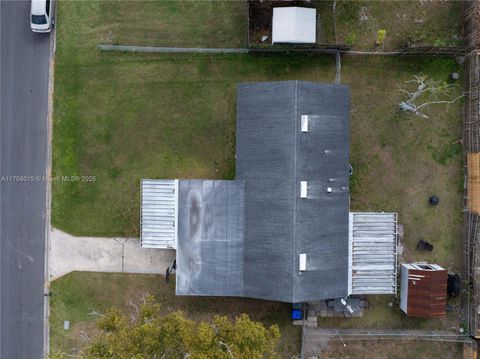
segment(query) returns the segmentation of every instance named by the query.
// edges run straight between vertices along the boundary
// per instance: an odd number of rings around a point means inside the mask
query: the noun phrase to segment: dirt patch
[[[462,44],[462,1],[429,1],[421,0],[419,1],[338,1],[335,14],[336,24],[336,42],[352,45],[356,49],[381,51],[398,49],[403,47],[442,46],[456,46]],[[377,43],[379,33],[382,29],[387,33],[383,42]]]
[[[383,340],[369,340],[365,341],[349,341],[345,342],[339,341],[331,341],[322,349],[321,356],[322,359],[349,359],[358,358],[381,359],[404,359],[411,358],[434,359],[440,358],[447,359],[459,359],[463,357],[463,343],[449,343],[422,341]]]

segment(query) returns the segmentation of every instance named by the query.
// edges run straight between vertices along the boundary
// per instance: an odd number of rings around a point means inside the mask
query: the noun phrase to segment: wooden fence
[[[479,47],[479,35],[478,22],[480,19],[480,12],[479,1],[464,1],[463,21],[463,25],[464,41],[466,47],[474,49]]]
[[[464,171],[465,175],[464,188],[464,236],[465,252],[465,275],[468,285],[466,289],[465,312],[470,334],[476,337],[480,338],[480,266],[480,218],[478,206],[478,170],[476,161],[480,150],[480,75],[480,56],[477,51],[473,51],[466,57],[465,66],[465,93],[466,97],[464,109],[463,141],[464,159]]]

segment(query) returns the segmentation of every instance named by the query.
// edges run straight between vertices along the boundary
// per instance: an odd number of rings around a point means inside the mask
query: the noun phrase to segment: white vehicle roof
[[[45,15],[46,13],[46,0],[32,0],[31,9],[31,14],[34,15]]]

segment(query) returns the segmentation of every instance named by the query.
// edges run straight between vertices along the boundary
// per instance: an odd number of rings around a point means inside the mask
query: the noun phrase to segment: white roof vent
[[[301,132],[308,132],[309,118],[309,116],[307,115],[301,115]]]
[[[306,271],[306,253],[300,253],[299,256],[299,270],[302,271]]]
[[[300,197],[303,198],[307,198],[307,181],[301,181]]]
[[[330,187],[328,187],[327,190],[328,193],[331,193],[332,192],[332,188]]]

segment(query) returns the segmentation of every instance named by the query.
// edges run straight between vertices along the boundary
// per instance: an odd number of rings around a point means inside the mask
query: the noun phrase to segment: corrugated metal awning
[[[357,213],[350,213],[349,264],[349,294],[395,294],[397,286],[397,214],[392,213],[355,212]]]
[[[151,180],[145,179],[141,181],[141,243],[142,247],[151,248],[171,248],[176,249],[178,212],[177,208],[178,196],[178,180]]]

